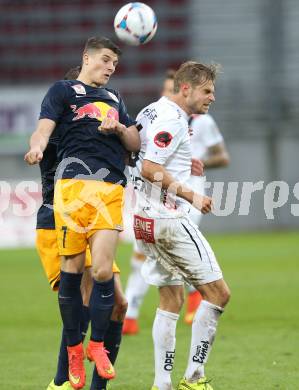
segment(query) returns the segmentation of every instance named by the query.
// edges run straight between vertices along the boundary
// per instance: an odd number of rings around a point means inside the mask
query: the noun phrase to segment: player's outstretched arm
[[[114,133],[118,135],[123,145],[127,151],[132,152],[138,152],[140,149],[140,138],[139,133],[135,125],[127,127],[116,120],[112,118],[104,118],[99,129],[102,133],[107,134]]]
[[[55,128],[56,124],[55,122],[49,119],[40,119],[36,129],[31,136],[30,141],[30,147],[29,151],[25,154],[24,159],[29,165],[33,165],[38,163],[42,160],[44,151],[48,143],[50,137]]]
[[[224,142],[220,142],[208,148],[206,161],[204,159],[204,164],[205,168],[217,168],[224,167],[228,165],[229,165],[230,159],[229,154],[227,150]]]
[[[212,205],[212,200],[210,197],[204,196],[194,192],[190,188],[179,182],[175,180],[169,172],[161,165],[157,163],[145,159],[142,164],[142,169],[141,173],[143,177],[152,183],[156,183],[162,187],[162,189],[166,189],[167,191],[172,193],[179,197],[183,198],[203,213],[205,214],[211,211]]]

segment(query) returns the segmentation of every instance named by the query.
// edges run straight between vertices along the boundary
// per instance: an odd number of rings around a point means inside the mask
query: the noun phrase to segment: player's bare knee
[[[162,302],[160,302],[159,308],[162,310],[173,313],[179,314],[182,308],[182,304],[178,303],[180,302],[173,301],[171,302],[169,302],[166,304]]]
[[[229,289],[227,285],[226,285],[222,291],[221,294],[221,298],[222,302],[221,306],[223,307],[227,305],[230,299],[231,295],[230,289]]]
[[[221,307],[225,307],[229,301],[230,297],[230,291],[227,285],[225,284],[216,290],[216,294],[214,294],[211,298],[212,303],[214,303]]]
[[[221,280],[220,280],[196,287],[201,294],[204,300],[221,307],[225,307],[227,304],[230,298],[230,292],[229,288],[226,283],[222,278]]]
[[[228,286],[224,280],[221,280],[219,284],[216,284],[217,288],[217,292],[218,298],[220,302],[219,304],[223,307],[226,306],[229,301],[231,293],[230,294],[230,290]]]
[[[107,281],[111,279],[113,275],[112,271],[110,268],[106,267],[99,267],[97,268],[93,268],[92,271],[92,277],[97,281]]]

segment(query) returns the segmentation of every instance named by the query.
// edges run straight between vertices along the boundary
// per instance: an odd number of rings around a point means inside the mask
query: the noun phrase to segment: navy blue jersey
[[[116,119],[127,127],[136,124],[128,115],[124,102],[118,92],[107,88],[95,88],[87,85],[77,80],[62,80],[55,83],[46,94],[41,107],[40,119],[47,118],[56,122],[56,131],[59,138],[58,149],[58,159],[67,164],[59,174],[60,178],[73,178],[79,175],[87,175],[83,179],[99,179],[108,182],[126,184],[126,179],[124,174],[125,162],[125,150],[119,138],[116,134],[104,135],[97,129],[104,118],[109,117]],[[80,161],[71,162],[74,158]]]
[[[53,208],[54,188],[54,179],[57,166],[58,165],[57,152],[58,139],[53,137],[52,136],[43,154],[43,158],[39,164],[40,168],[41,175],[42,189],[42,204],[38,211],[37,216],[37,229],[55,229],[55,224]]]

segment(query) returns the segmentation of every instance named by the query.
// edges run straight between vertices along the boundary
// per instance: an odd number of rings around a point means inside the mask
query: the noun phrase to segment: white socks
[[[139,310],[142,303],[145,295],[148,290],[149,286],[142,277],[141,272],[141,268],[143,265],[143,261],[137,260],[132,256],[131,263],[132,269],[128,280],[125,294],[128,301],[128,309],[125,317],[137,319],[139,314]]]
[[[175,338],[176,330],[176,326],[179,316],[180,315],[159,309],[157,310],[153,326],[152,333],[154,344],[155,368],[155,378],[154,385],[158,387],[161,390],[172,390],[171,379],[171,374],[173,367],[175,352],[176,336]]]
[[[207,361],[215,336],[218,320],[224,309],[204,300],[202,300],[193,320],[192,329],[192,334],[190,351],[187,369],[186,368],[185,377],[188,382],[195,382],[200,378],[204,376],[204,365]]]

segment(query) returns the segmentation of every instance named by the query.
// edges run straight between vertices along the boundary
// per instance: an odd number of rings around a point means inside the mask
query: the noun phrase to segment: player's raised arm
[[[127,127],[126,130],[120,137],[125,148],[130,152],[138,152],[140,149],[141,144],[140,139],[139,133],[136,127],[137,126],[132,125],[134,126]]]
[[[42,160],[44,151],[48,143],[50,137],[56,125],[55,121],[48,119],[40,119],[36,129],[31,136],[30,141],[30,147],[29,151],[25,154],[24,159],[29,165],[33,165],[38,163]]]
[[[209,197],[201,195],[195,192],[185,185],[175,180],[171,174],[160,164],[145,159],[142,165],[142,169],[141,173],[143,177],[152,183],[156,182],[164,189],[187,201],[195,207],[205,214],[211,211],[212,205],[212,199]]]
[[[204,166],[207,168],[214,168],[225,167],[229,164],[230,160],[229,154],[227,150],[224,142],[223,141],[209,147],[207,151],[208,156],[207,157],[204,161]]]

